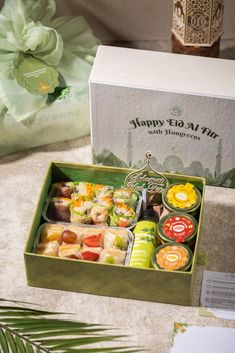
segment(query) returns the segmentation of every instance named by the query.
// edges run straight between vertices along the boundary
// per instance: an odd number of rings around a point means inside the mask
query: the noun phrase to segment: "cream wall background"
[[[171,33],[172,4],[173,0],[56,0],[57,6],[57,14],[74,15],[83,15],[87,20],[100,40],[104,43],[109,43],[115,41],[144,41],[169,40]],[[224,34],[223,39],[235,39],[235,0],[225,0],[224,29]],[[0,7],[4,1],[0,0]]]
[[[85,16],[99,38],[105,43],[115,41],[143,41],[166,40],[170,38],[171,34],[172,8],[173,0],[57,0],[57,10],[58,14],[62,13],[71,15],[80,14]],[[235,39],[235,0],[225,0],[224,27],[224,39]]]

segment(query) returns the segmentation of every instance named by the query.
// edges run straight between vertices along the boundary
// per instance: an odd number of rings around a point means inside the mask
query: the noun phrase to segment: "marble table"
[[[169,353],[171,345],[174,321],[199,325],[205,325],[235,328],[235,321],[200,316],[198,307],[202,276],[204,269],[226,272],[235,272],[235,189],[229,189],[214,187],[206,187],[204,216],[201,232],[200,253],[206,257],[206,264],[197,267],[195,287],[193,297],[193,307],[188,307],[99,296],[28,287],[26,283],[23,254],[25,244],[42,181],[48,165],[50,161],[61,161],[85,163],[91,163],[91,149],[89,136],[74,140],[62,142],[29,150],[0,158],[0,217],[1,221],[0,244],[0,297],[11,300],[19,300],[43,305],[48,310],[69,312],[74,313],[77,320],[111,325],[120,329],[121,333],[129,334],[130,338],[125,338],[125,342],[134,345],[145,347],[151,353]]]

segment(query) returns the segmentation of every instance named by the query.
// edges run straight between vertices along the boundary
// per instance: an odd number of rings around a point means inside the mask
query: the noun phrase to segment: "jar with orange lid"
[[[156,269],[160,270],[175,271],[185,271],[190,268],[192,262],[193,254],[189,247],[183,244],[175,243],[177,242],[173,242],[158,246],[154,251],[152,255],[152,266]]]

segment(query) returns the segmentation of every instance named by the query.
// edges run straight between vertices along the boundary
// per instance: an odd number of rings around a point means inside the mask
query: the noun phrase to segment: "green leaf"
[[[26,349],[27,353],[34,353],[34,351],[32,346],[33,345],[28,342],[27,341],[25,347],[26,345]]]
[[[51,347],[51,350],[54,351],[60,349],[66,349],[72,347],[74,347],[87,344],[102,342],[107,341],[111,341],[115,339],[123,337],[124,336],[97,336],[93,337],[89,337],[72,339],[67,339],[66,342],[62,343],[62,340],[58,339],[59,340],[47,340],[42,343],[47,347]]]
[[[9,306],[0,306],[0,352],[3,353],[97,353],[101,352],[112,353],[130,353],[139,352],[139,348],[119,346],[112,347],[111,342],[126,336],[116,335],[110,335],[110,331],[113,330],[113,327],[61,319],[56,317],[55,313],[44,311],[39,311],[32,309],[7,305]],[[46,315],[53,315],[54,317],[47,318]],[[79,347],[86,345],[85,350]],[[103,347],[101,349],[100,344],[101,342]]]
[[[18,353],[15,342],[15,339],[14,339],[12,334],[7,330],[5,332],[5,336],[8,343],[9,347],[10,348],[12,353]]]
[[[40,310],[33,309],[26,307],[12,306],[0,305],[0,311],[6,311],[4,310],[8,309],[8,312],[27,312],[34,316],[39,315],[43,315],[50,316],[54,315],[54,316],[58,314],[61,315],[69,314],[70,315],[74,315],[70,313],[60,312],[52,312]],[[24,302],[19,302],[24,304],[26,303]],[[0,298],[0,302],[2,301]],[[39,304],[38,306],[40,306]]]
[[[136,349],[135,347],[130,347],[120,346],[122,347],[118,347],[100,348],[92,348],[72,349],[65,351],[62,352],[65,353],[96,353],[100,352],[117,353],[132,353],[141,351]],[[134,349],[131,349],[132,348]]]
[[[1,312],[0,310],[0,319],[6,317],[6,318],[9,317],[7,318],[14,317],[19,317],[21,318],[25,316],[25,317],[29,317],[27,316],[32,315],[30,312],[24,311],[18,312],[14,311],[10,312]],[[35,315],[35,316],[39,316],[42,314],[37,314],[39,313],[33,315]]]
[[[27,353],[26,349],[22,340],[17,336],[15,338],[16,345],[19,352],[20,353]]]
[[[3,330],[1,328],[0,331],[0,346],[2,349],[3,353],[9,353],[9,350],[6,338],[5,339],[5,334]]]
[[[69,334],[70,336],[75,335],[85,335],[93,333],[102,332],[103,332],[109,329],[105,328],[90,329],[84,328],[85,329],[80,328],[74,329],[68,328],[62,329],[58,331],[58,327],[56,331],[48,331],[40,333],[32,334],[29,335],[30,338],[33,338],[34,342],[35,341],[42,338],[57,336],[65,336]]]
[[[38,330],[42,329],[43,330],[45,329],[43,328],[52,329],[70,327],[70,328],[75,327],[90,327],[91,325],[86,324],[82,323],[62,320],[47,319],[41,318],[42,319],[32,318],[26,318],[26,320],[23,316],[22,318],[5,318],[0,320],[3,324],[11,325],[12,328],[17,329],[25,329],[25,332],[30,332],[33,328],[37,327]]]
[[[26,328],[20,330],[21,334],[33,335],[35,332],[39,334],[40,333],[45,333],[43,332],[52,333],[56,331],[57,333],[61,331],[60,330],[64,329],[64,327],[60,325],[37,325],[33,326],[29,326]],[[76,326],[72,325],[71,326],[67,328],[71,330],[73,329],[77,329],[76,328]],[[78,329],[79,327],[79,326],[77,327]]]
[[[5,318],[6,319],[1,319],[1,322],[8,322],[10,323],[21,322],[24,324],[31,324],[37,322],[39,322],[45,324],[51,324],[53,323],[63,325],[73,325],[78,326],[76,325],[97,326],[94,324],[89,324],[81,322],[76,322],[68,320],[55,319],[40,317],[41,318],[36,317],[32,317],[30,314],[28,317],[24,318],[12,318],[10,317],[9,319]]]

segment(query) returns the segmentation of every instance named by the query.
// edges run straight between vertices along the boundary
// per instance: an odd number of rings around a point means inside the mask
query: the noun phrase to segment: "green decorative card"
[[[29,92],[33,94],[40,95],[45,95],[54,92],[55,87],[59,85],[58,77],[59,75],[58,71],[53,67],[48,65],[42,61],[30,55],[26,55],[22,57],[22,58],[15,69],[14,69],[12,73],[18,84],[23,87]]]

